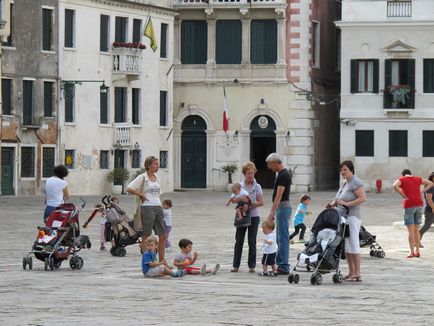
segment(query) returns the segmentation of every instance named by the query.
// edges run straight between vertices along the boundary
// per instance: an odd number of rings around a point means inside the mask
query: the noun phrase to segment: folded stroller
[[[329,208],[321,212],[317,218],[311,230],[311,236],[309,240],[305,245],[303,252],[298,254],[297,258],[297,262],[293,270],[288,277],[288,283],[298,283],[300,279],[299,274],[293,272],[297,271],[304,272],[312,272],[310,280],[312,285],[322,285],[322,274],[334,272],[332,279],[334,283],[343,283],[343,277],[339,269],[340,261],[344,246],[344,237],[346,225],[345,222],[345,217],[340,215],[341,209]]]
[[[95,217],[98,212],[104,215],[107,221],[105,224],[105,230],[104,235],[107,242],[112,241],[112,246],[110,253],[114,256],[124,257],[126,254],[126,246],[140,242],[141,237],[141,233],[134,228],[134,221],[128,217],[124,211],[115,203],[111,200],[111,196],[104,196],[102,199],[103,207],[101,206],[97,207],[86,222],[83,227],[86,228],[90,221]]]
[[[82,202],[81,208],[77,208],[74,204],[69,203],[58,206],[49,216],[46,222],[45,226],[37,226],[38,233],[31,250],[23,259],[23,269],[29,268],[30,270],[33,268],[32,253],[39,260],[44,262],[45,270],[59,268],[64,260],[67,260],[71,253],[70,266],[73,269],[81,269],[84,264],[83,259],[76,254],[82,249],[91,247],[91,243],[88,236],[80,235],[79,216],[79,212],[86,204],[84,200],[80,198]]]
[[[360,241],[360,248],[369,246],[370,248],[370,256],[373,257],[381,258],[385,258],[385,253],[381,246],[380,246],[376,240],[376,236],[369,233],[362,225],[359,233]]]

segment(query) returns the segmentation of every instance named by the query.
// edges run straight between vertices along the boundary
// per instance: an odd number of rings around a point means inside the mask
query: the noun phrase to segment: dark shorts
[[[241,208],[245,205],[249,205],[249,202],[241,201],[239,201],[236,206],[236,209]]]
[[[154,229],[155,234],[159,236],[165,234],[165,228],[164,215],[162,207],[158,206],[141,206],[142,231],[146,235],[151,235]]]
[[[271,266],[276,264],[276,253],[271,253],[273,254],[263,254],[262,262],[262,266],[263,265]]]

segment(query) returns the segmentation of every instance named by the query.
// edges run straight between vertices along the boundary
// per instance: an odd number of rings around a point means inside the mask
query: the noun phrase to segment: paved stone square
[[[301,274],[301,283],[289,285],[286,277],[267,278],[248,273],[246,245],[243,257],[243,265],[238,273],[230,273],[234,240],[233,209],[224,206],[228,193],[203,192],[179,192],[162,195],[174,199],[174,223],[171,238],[174,247],[167,257],[172,262],[176,249],[177,241],[182,237],[190,238],[194,243],[194,249],[200,253],[199,262],[211,265],[220,262],[222,269],[216,276],[188,276],[181,278],[143,279],[140,268],[140,255],[136,246],[127,247],[127,257],[112,257],[109,252],[99,252],[99,218],[81,233],[91,236],[93,247],[80,253],[84,260],[84,268],[79,271],[70,269],[65,261],[59,270],[45,272],[43,263],[33,258],[33,271],[22,269],[21,259],[31,247],[36,234],[36,225],[41,225],[43,201],[40,197],[0,197],[1,244],[0,259],[0,325],[257,325],[319,324],[324,325],[432,325],[434,294],[434,233],[427,233],[423,241],[425,248],[420,259],[407,259],[406,230],[392,227],[393,222],[401,219],[400,197],[393,193],[376,194],[370,193],[362,211],[363,223],[371,233],[376,234],[379,242],[386,250],[386,259],[370,258],[367,248],[363,250],[362,269],[363,279],[362,283],[334,284],[330,275],[325,275],[323,285],[313,287],[309,281],[310,274]],[[334,196],[333,192],[312,192],[313,201],[310,225],[327,201]],[[81,216],[81,225],[86,220],[92,207],[99,201],[99,197],[86,197],[87,205]],[[130,196],[121,196],[121,204],[132,216],[135,200]],[[271,193],[266,192],[266,206],[260,211],[263,217],[269,212]],[[301,243],[291,246],[291,263],[302,248]],[[291,198],[294,208],[299,195],[293,194]],[[258,233],[258,247],[261,248],[262,234]],[[342,271],[346,272],[346,262],[342,263]],[[258,263],[262,254],[259,248]]]

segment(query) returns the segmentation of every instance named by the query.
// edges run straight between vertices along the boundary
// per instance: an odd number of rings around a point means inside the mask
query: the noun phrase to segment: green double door
[[[7,147],[3,147],[1,150],[1,185],[2,195],[14,195],[14,189],[13,185],[14,185],[13,179],[14,175],[14,148]]]

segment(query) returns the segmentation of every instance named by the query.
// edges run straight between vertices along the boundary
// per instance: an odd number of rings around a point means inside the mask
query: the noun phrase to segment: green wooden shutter
[[[264,37],[264,63],[269,64],[275,64],[277,61],[277,22],[274,20],[267,20],[266,22],[265,20]]]
[[[358,92],[357,85],[357,70],[358,60],[351,60],[351,82],[350,80],[351,93],[356,93]]]
[[[254,64],[259,64],[264,63],[264,25],[262,21],[256,20],[252,20],[251,25],[251,63]]]
[[[2,79],[2,111],[3,115],[11,115],[11,84],[12,80],[10,79]]]
[[[26,125],[31,125],[32,121],[33,111],[33,81],[24,80],[23,83],[23,124]]]
[[[67,83],[69,84],[65,84],[64,89],[65,97],[65,122],[73,122],[74,120],[74,106],[75,88],[75,84],[71,84]]]
[[[196,49],[195,47],[196,53],[196,63],[199,64],[205,64],[207,61],[207,22],[205,21],[199,21],[197,22],[196,23]]]
[[[184,64],[205,64],[207,60],[207,25],[206,21],[183,21],[181,27],[181,62]]]
[[[392,101],[392,97],[389,93],[388,95],[387,88],[391,85],[391,81],[392,75],[391,77],[392,71],[392,60],[390,59],[386,59],[385,62],[385,73],[384,100],[384,108],[390,108],[391,106]]]
[[[123,87],[115,87],[115,122],[117,123],[121,122],[125,122],[125,88]]]
[[[241,64],[241,45],[242,32],[241,21],[235,20],[218,20],[216,26],[216,63],[221,64]]]
[[[378,59],[374,59],[373,62],[373,93],[379,93],[379,61]]]
[[[65,41],[65,47],[69,47],[70,48],[74,47],[74,10],[66,9],[65,10],[65,38],[64,43]]]
[[[168,24],[162,23],[161,25],[160,44],[160,57],[163,58],[167,58],[167,38],[168,28]]]
[[[408,62],[408,82],[411,87],[411,91],[409,95],[410,97],[407,104],[407,108],[415,108],[415,59],[409,59]]]
[[[103,124],[107,124],[108,122],[108,100],[109,88],[107,87],[105,87],[105,92],[101,92],[101,88],[100,91],[100,123]]]
[[[109,21],[110,17],[106,15],[101,15],[100,18],[100,51],[105,52],[107,52],[109,47],[109,41],[108,37],[109,33]]]
[[[424,59],[424,89],[424,93],[434,93],[434,59]]]
[[[141,42],[141,32],[142,20],[138,19],[134,19],[133,22],[133,42],[137,43]]]
[[[133,124],[138,125],[139,123],[139,115],[140,95],[140,89],[138,88],[133,88],[132,91],[132,122]]]
[[[51,82],[44,82],[44,117],[52,117],[53,107],[53,85],[55,85]]]
[[[52,50],[51,45],[52,47],[52,10],[50,9],[42,9],[43,16],[42,19],[42,24],[43,32],[42,34],[43,38],[42,43],[43,41],[43,50],[47,51],[51,51]]]
[[[160,91],[160,126],[167,126],[167,91]]]
[[[127,18],[123,17],[116,17],[115,22],[115,42],[126,42],[127,24]]]
[[[184,64],[189,64],[193,63],[194,60],[193,55],[193,45],[194,41],[193,38],[194,22],[188,21],[183,21],[181,27],[181,62]]]

